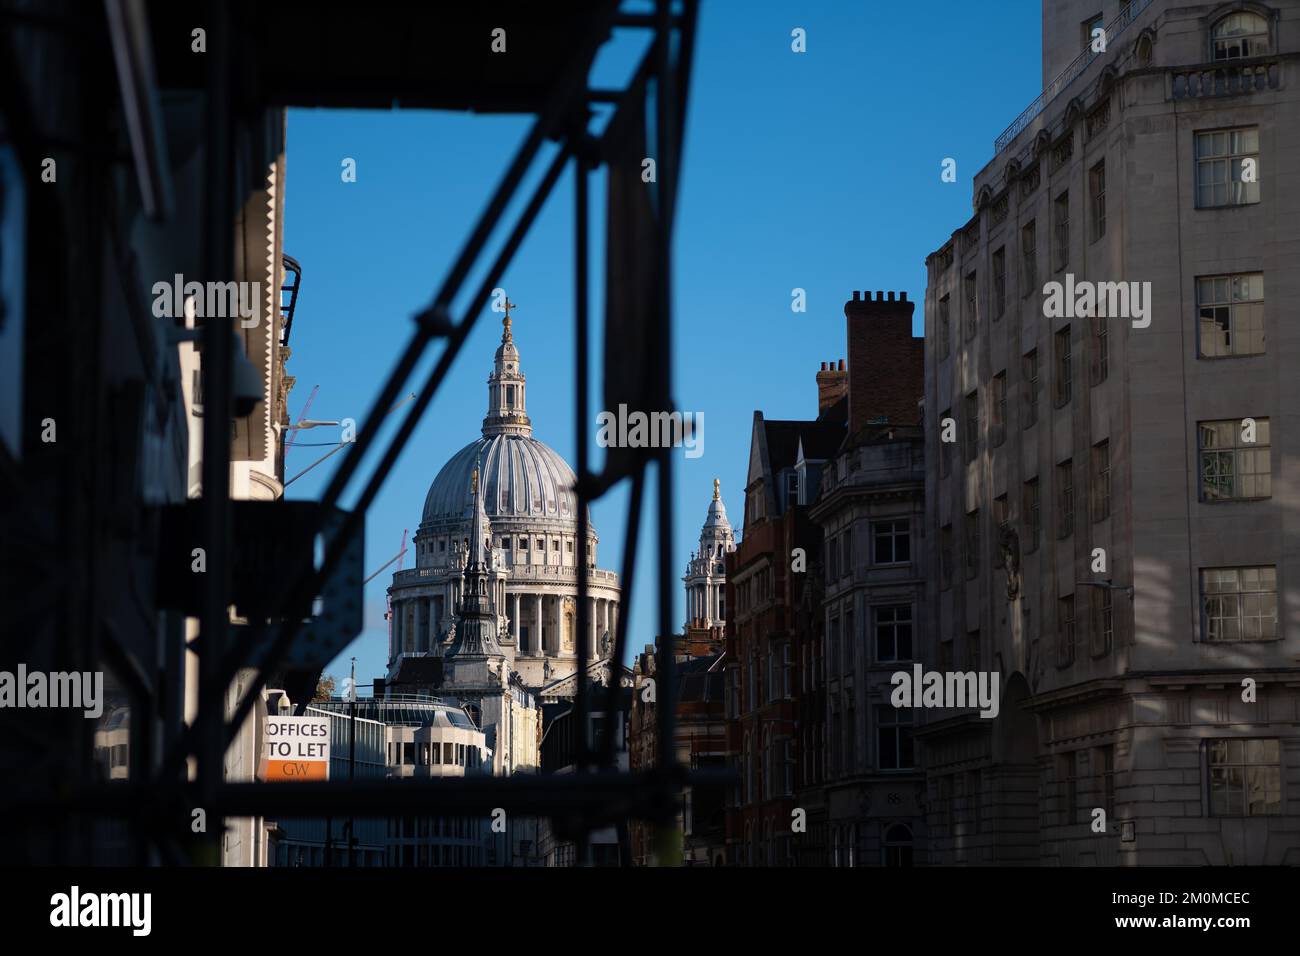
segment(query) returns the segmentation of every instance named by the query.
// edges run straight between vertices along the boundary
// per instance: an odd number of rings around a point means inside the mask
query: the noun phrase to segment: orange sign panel
[[[291,760],[276,759],[268,760],[265,779],[271,781],[328,780],[328,762],[316,760]]]

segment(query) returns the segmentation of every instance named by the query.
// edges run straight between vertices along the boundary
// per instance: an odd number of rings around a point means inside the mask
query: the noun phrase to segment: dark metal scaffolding
[[[204,446],[201,511],[207,555],[200,637],[191,644],[200,659],[198,718],[166,748],[151,779],[90,786],[21,810],[44,819],[71,812],[125,819],[156,843],[163,859],[177,860],[191,806],[218,816],[387,816],[395,813],[488,814],[498,806],[515,815],[552,817],[562,837],[577,842],[579,862],[587,859],[587,833],[637,816],[665,826],[675,819],[679,791],[685,783],[717,783],[717,777],[677,765],[674,749],[673,641],[661,640],[657,673],[659,753],[655,770],[635,774],[616,771],[613,733],[607,733],[594,752],[580,734],[578,764],[573,775],[444,780],[351,780],[314,784],[239,783],[224,780],[223,756],[306,626],[293,609],[308,605],[334,573],[363,528],[364,518],[560,177],[571,167],[574,176],[575,404],[579,570],[588,568],[589,505],[626,481],[630,490],[621,572],[626,593],[611,652],[616,668],[627,652],[630,602],[649,470],[654,465],[658,634],[673,633],[672,448],[611,451],[602,472],[592,471],[586,436],[592,417],[590,325],[591,177],[605,168],[609,183],[605,341],[628,341],[637,383],[630,393],[623,384],[626,369],[611,367],[607,345],[604,402],[630,397],[648,408],[671,410],[671,247],[698,0],[656,0],[653,13],[622,13],[619,0],[591,0],[584,30],[568,36],[565,59],[535,110],[536,119],[429,304],[414,317],[414,330],[322,495],[318,515],[339,514],[318,567],[308,560],[286,570],[276,608],[243,630],[230,630],[231,583],[230,416],[233,344],[220,322],[205,323],[203,334]],[[258,105],[298,105],[312,78],[271,60],[241,77],[234,59],[250,27],[246,8],[213,1],[207,9],[205,201],[203,215],[203,264],[209,277],[232,274],[228,221],[235,201],[235,118]],[[587,81],[595,55],[616,28],[640,31],[648,40],[644,54],[624,89],[590,89]],[[459,314],[453,306],[549,141],[556,149],[480,282]],[[603,691],[583,678],[590,664],[587,643],[579,639],[575,711],[581,728],[594,708],[603,708],[610,727],[617,707],[618,679]],[[445,347],[385,445],[379,442],[381,421],[406,387],[426,351],[438,339]],[[385,91],[381,81],[363,89],[379,102],[426,105],[407,76]],[[336,511],[375,449],[379,457],[349,511]],[[589,633],[588,580],[578,573],[577,634]],[[243,691],[233,710],[227,706],[228,689],[239,672]],[[203,858],[214,859],[220,828],[212,828]],[[603,130],[594,131],[601,105],[614,107]],[[509,108],[511,93],[496,90],[497,102],[484,108]],[[642,157],[654,159],[654,178],[642,178]],[[622,293],[610,292],[609,284],[626,278],[632,285]],[[186,766],[193,759],[197,781],[187,781]],[[326,101],[308,105],[372,105]]]

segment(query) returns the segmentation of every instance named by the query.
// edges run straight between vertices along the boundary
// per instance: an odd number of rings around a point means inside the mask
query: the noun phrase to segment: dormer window
[[[1224,17],[1214,25],[1211,32],[1212,46],[1212,60],[1217,61],[1251,57],[1267,54],[1270,50],[1268,21],[1254,12],[1233,12]]]

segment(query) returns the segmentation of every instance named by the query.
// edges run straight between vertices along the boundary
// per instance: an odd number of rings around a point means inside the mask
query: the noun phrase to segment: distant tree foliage
[[[313,702],[330,700],[334,693],[336,685],[336,678],[330,675],[322,675],[318,680],[316,690],[313,698]]]

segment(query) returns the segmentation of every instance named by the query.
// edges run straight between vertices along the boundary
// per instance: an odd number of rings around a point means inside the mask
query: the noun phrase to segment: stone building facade
[[[919,631],[927,617],[924,552],[925,459],[919,407],[923,388],[922,340],[911,335],[914,304],[905,295],[856,293],[845,306],[849,355],[847,393],[850,422],[859,422],[823,471],[819,495],[808,514],[822,529],[824,548],[820,612],[823,616],[827,740],[824,794],[828,845],[825,862],[837,866],[909,866],[925,840],[924,775],[914,753],[912,711],[891,706],[891,675],[920,659]]]
[[[1300,291],[1290,260],[1300,234],[1300,196],[1290,187],[1300,165],[1300,2],[1176,4],[1162,0],[1044,2],[1045,104],[1027,112],[998,140],[996,156],[974,179],[976,215],[928,258],[925,379],[928,540],[933,572],[926,598],[938,615],[924,653],[951,668],[1000,673],[1002,705],[994,720],[966,712],[933,712],[922,733],[932,863],[1131,864],[1271,864],[1300,862],[1300,597],[1300,391],[1294,386],[1300,340],[1286,313]],[[1098,16],[1105,26],[1105,52],[1083,52],[1083,39]]]
[[[823,470],[845,436],[846,406],[843,400],[819,402],[823,413],[815,420],[767,421],[759,410],[755,412],[746,487],[742,542],[726,558],[726,672],[729,758],[739,780],[727,806],[727,862],[733,865],[776,866],[824,862],[825,830],[820,783],[823,766],[824,714],[807,703],[818,694],[823,670],[821,638],[813,592],[820,572],[821,532],[808,516],[808,505],[817,498]],[[795,809],[804,811],[800,832],[791,829]]]

